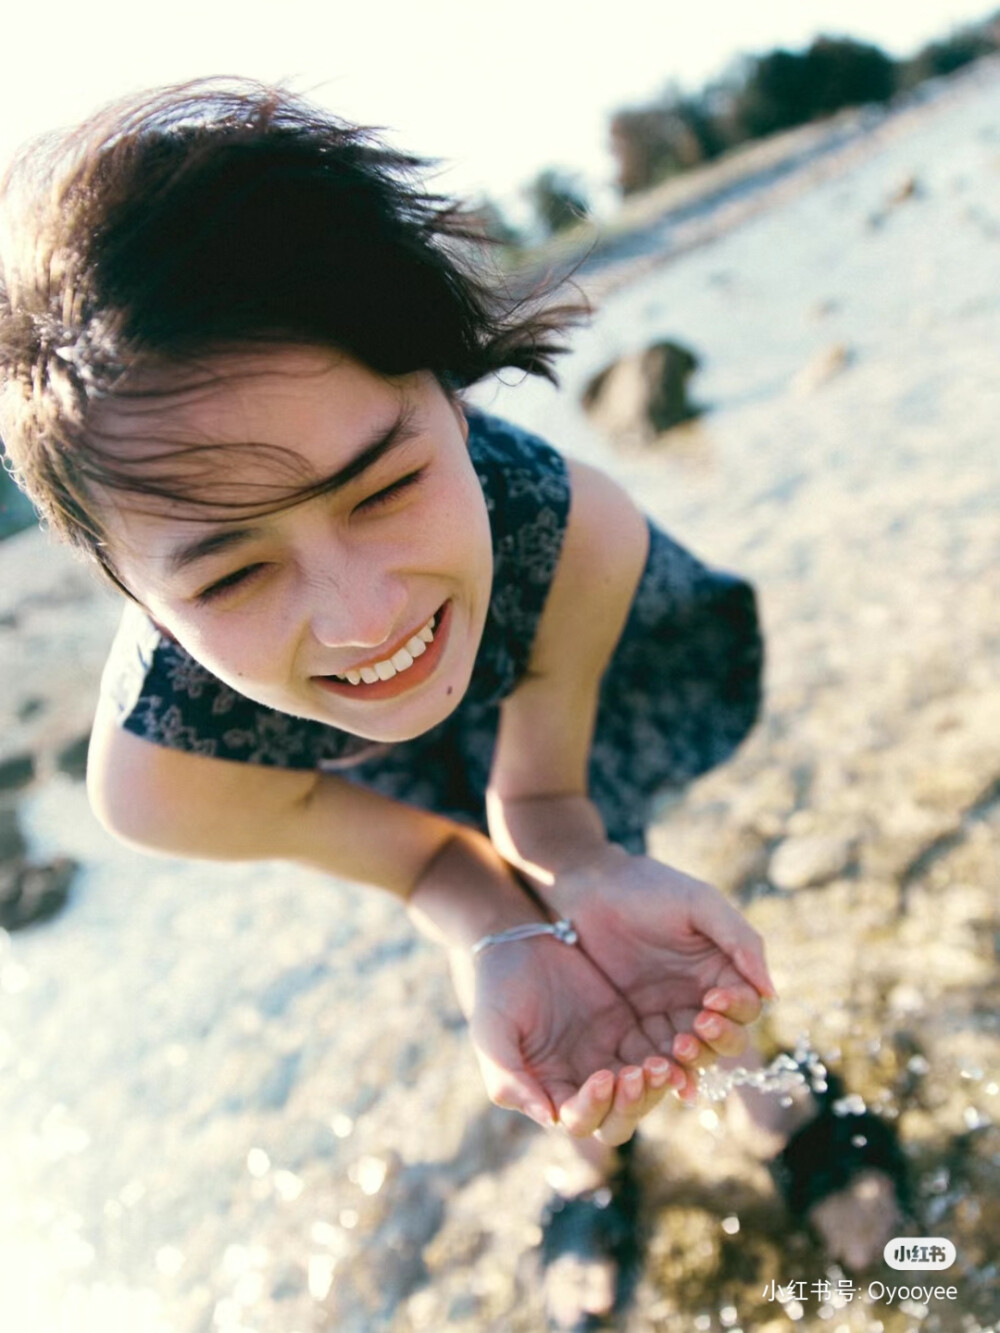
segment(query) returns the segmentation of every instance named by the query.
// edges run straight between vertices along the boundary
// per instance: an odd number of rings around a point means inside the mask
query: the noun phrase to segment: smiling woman
[[[447,946],[477,1055],[492,1099],[588,1142],[589,1171],[616,1173],[610,1154],[671,1089],[690,1097],[699,1064],[737,1053],[771,986],[759,938],[720,894],[642,855],[653,798],[723,760],[745,735],[759,707],[761,652],[752,591],[742,580],[709,570],[645,520],[621,488],[527,433],[466,406],[461,388],[507,365],[548,377],[568,311],[519,306],[457,257],[471,235],[457,208],[420,190],[415,160],[279,91],[228,83],[169,90],[113,109],[22,162],[7,199],[22,201],[3,254],[0,342],[4,439],[20,478],[58,534],[82,547],[131,600],[104,676],[87,780],[95,812],[118,837],[153,850],[224,859],[292,859],[399,895],[426,931]],[[590,1201],[598,1257],[612,1260],[622,1218]]]
[[[132,499],[121,491],[109,497],[107,555],[125,586],[165,633],[230,687],[267,708],[333,725],[371,740],[402,741],[428,731],[452,711],[468,688],[489,602],[492,573],[490,529],[484,499],[467,447],[468,424],[459,406],[428,372],[393,379],[376,374],[347,356],[287,347],[227,358],[214,388],[162,400],[155,416],[105,408],[102,434],[137,460],[151,451],[159,459],[168,440],[176,451],[196,450],[202,491],[196,506],[159,498]],[[305,481],[290,494],[275,494],[275,457]],[[142,430],[156,434],[150,447]],[[233,510],[241,501],[250,514]]]

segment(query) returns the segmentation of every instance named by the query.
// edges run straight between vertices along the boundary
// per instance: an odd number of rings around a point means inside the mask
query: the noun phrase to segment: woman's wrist
[[[487,839],[471,830],[462,830],[444,844],[423,870],[408,899],[411,917],[422,931],[449,949],[471,949],[480,939],[528,923],[544,923],[550,920],[544,909],[521,884]]]
[[[594,803],[583,795],[547,796],[507,799],[489,792],[487,802],[491,840],[501,856],[521,871],[549,902],[549,890],[555,881],[583,872],[601,860],[613,845],[609,843],[603,821]]]

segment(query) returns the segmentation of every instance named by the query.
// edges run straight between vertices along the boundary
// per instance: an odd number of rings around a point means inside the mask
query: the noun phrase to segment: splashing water
[[[711,1101],[723,1101],[736,1087],[748,1087],[760,1092],[789,1097],[804,1087],[816,1094],[824,1094],[828,1088],[828,1069],[820,1055],[804,1036],[797,1042],[793,1052],[782,1052],[764,1067],[751,1069],[741,1066],[725,1069],[715,1066],[703,1071],[700,1080],[700,1091]],[[866,1108],[863,1098],[855,1093],[837,1101],[832,1108],[836,1115],[862,1114]]]

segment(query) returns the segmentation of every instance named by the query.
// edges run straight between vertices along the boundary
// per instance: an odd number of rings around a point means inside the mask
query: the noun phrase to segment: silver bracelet
[[[553,923],[526,923],[497,933],[484,936],[472,946],[471,952],[474,957],[494,945],[511,942],[517,942],[531,938],[543,936],[552,936],[564,944],[573,945],[578,943],[578,934],[570,919],[561,919]]]

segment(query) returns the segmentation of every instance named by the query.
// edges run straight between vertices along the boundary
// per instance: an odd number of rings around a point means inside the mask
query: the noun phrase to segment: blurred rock
[[[16,859],[24,856],[27,849],[20,829],[16,807],[0,807],[0,861],[7,861]]]
[[[839,311],[841,302],[833,298],[824,298],[813,303],[808,312],[811,319],[817,322],[823,321]]]
[[[60,857],[45,864],[12,863],[0,866],[0,928],[13,931],[48,920],[62,910],[68,900],[71,881],[76,869],[75,863],[67,858]]]
[[[887,196],[886,203],[888,207],[896,207],[909,200],[920,198],[924,193],[924,187],[915,175],[909,174],[902,178]]]
[[[849,866],[853,851],[853,840],[845,836],[816,834],[789,838],[782,842],[771,856],[768,868],[769,879],[775,887],[786,890],[796,890],[828,882],[842,873]]]
[[[86,778],[87,761],[90,739],[89,731],[60,748],[57,752],[55,757],[56,767],[58,771],[74,779],[82,781]]]
[[[792,385],[793,391],[800,396],[807,396],[815,392],[846,370],[853,362],[855,358],[852,350],[842,343],[835,343],[818,354],[793,378]]]
[[[31,753],[23,753],[10,756],[4,760],[0,761],[0,791],[7,791],[28,785],[32,780],[35,774],[35,759]]]
[[[670,340],[656,343],[642,352],[623,357],[604,369],[587,383],[581,397],[582,405],[595,424],[617,443],[624,445],[646,445],[652,443],[658,435],[698,415],[701,410],[688,396],[688,382],[700,363],[694,351]]]

